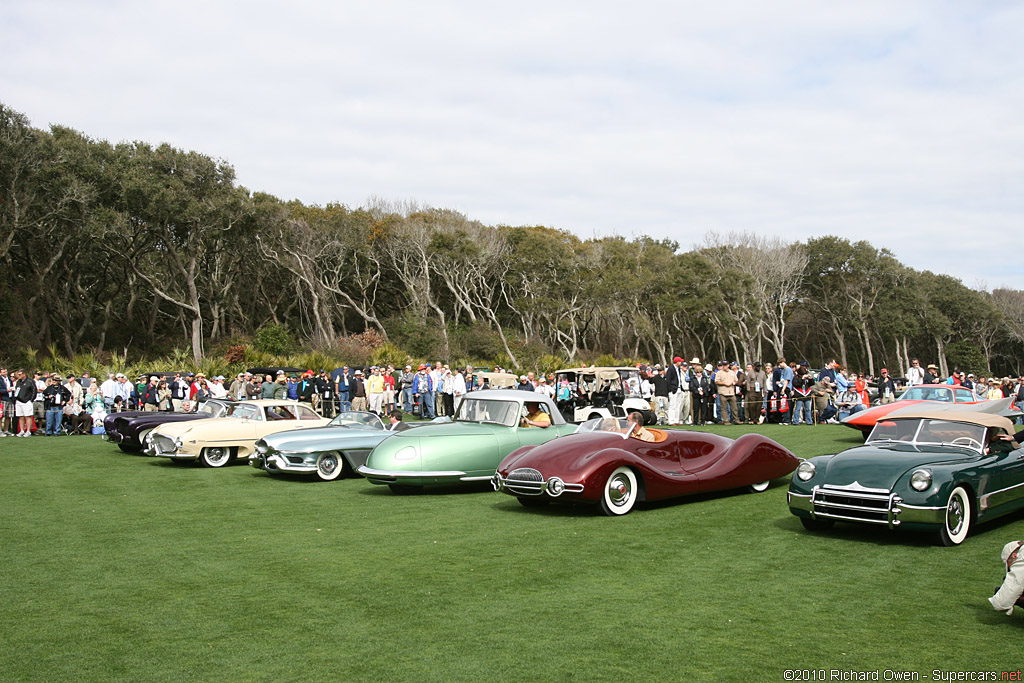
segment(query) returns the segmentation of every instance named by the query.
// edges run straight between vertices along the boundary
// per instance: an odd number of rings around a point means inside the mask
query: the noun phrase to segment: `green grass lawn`
[[[786,669],[1017,671],[1024,614],[1007,617],[992,610],[985,599],[1000,582],[999,551],[1004,543],[1024,536],[1024,514],[979,528],[960,548],[940,548],[928,537],[839,524],[830,534],[807,533],[786,506],[787,478],[761,494],[727,493],[640,507],[623,518],[600,517],[589,507],[522,508],[514,498],[480,488],[400,497],[358,478],[328,483],[274,478],[244,465],[215,470],[123,453],[96,437],[0,439],[0,604],[3,614],[0,680],[494,680],[783,680]],[[804,458],[858,444],[855,432],[839,426],[757,427]],[[715,431],[734,437],[749,429],[719,426]]]

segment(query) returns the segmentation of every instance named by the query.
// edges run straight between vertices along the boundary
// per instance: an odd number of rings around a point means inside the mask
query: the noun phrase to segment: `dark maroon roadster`
[[[501,462],[493,479],[494,489],[515,496],[524,506],[540,506],[555,500],[583,501],[597,504],[605,515],[623,515],[629,512],[637,501],[654,501],[704,492],[743,488],[756,492],[765,491],[771,480],[791,474],[800,460],[779,444],[759,434],[747,434],[735,440],[710,433],[646,428],[648,442],[629,435],[626,420],[604,418],[584,422],[575,434],[550,441],[538,446],[525,446],[514,451]]]

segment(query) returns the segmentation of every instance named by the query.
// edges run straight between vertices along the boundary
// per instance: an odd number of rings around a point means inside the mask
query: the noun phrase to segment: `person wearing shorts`
[[[15,416],[18,421],[18,431],[17,436],[26,437],[31,436],[31,432],[34,409],[34,401],[37,389],[34,380],[28,378],[24,370],[18,370],[17,375],[17,382],[15,388]]]

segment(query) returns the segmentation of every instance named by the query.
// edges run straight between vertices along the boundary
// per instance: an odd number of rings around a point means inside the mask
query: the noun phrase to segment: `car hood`
[[[317,452],[325,450],[334,450],[358,444],[363,441],[373,444],[396,433],[378,429],[358,429],[341,426],[330,426],[326,427],[306,428],[266,435],[262,439],[269,447],[281,452]]]
[[[127,425],[137,427],[175,422],[192,421],[203,419],[209,419],[194,414],[184,413],[156,412],[158,413],[149,412],[134,416],[123,418]]]
[[[492,436],[496,430],[509,430],[510,428],[501,425],[466,422],[445,422],[422,425],[412,429],[396,433],[395,438],[400,440],[424,436],[437,437],[468,436]]]
[[[157,428],[161,434],[172,437],[179,436],[196,429],[202,429],[207,426],[219,425],[228,425],[232,423],[241,423],[241,420],[237,418],[203,418],[203,419],[169,422],[159,425]]]
[[[856,483],[864,487],[891,490],[902,475],[918,467],[959,462],[971,462],[981,457],[976,452],[956,447],[930,447],[928,451],[922,451],[917,447],[905,445],[879,446],[866,445],[849,449],[830,458],[826,465],[824,483],[833,486],[849,486]]]
[[[905,409],[918,407],[918,405],[926,401],[908,399],[895,401],[892,403],[875,406],[850,415],[841,421],[844,425],[869,431],[873,428],[877,421],[890,415],[894,415]],[[943,405],[936,402],[927,402]]]

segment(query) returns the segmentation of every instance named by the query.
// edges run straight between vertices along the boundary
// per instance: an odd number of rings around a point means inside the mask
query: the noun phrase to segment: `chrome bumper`
[[[885,526],[892,529],[904,524],[941,525],[945,522],[946,507],[938,507],[909,505],[896,494],[888,491],[850,489],[838,487],[815,486],[811,494],[802,494],[789,491],[787,497],[789,507],[794,513],[805,512],[811,517]]]
[[[174,459],[193,460],[198,459],[198,454],[179,452],[178,447],[175,442],[166,437],[158,434],[155,438],[152,434],[147,437],[144,447],[143,452],[148,455],[158,457],[165,457]]]
[[[367,478],[394,480],[409,479],[456,478],[463,481],[486,480],[491,476],[481,477],[468,477],[465,471],[402,471],[382,470],[371,468],[363,465],[356,468],[356,472]]]
[[[564,482],[560,477],[551,477],[544,480],[540,472],[531,468],[521,468],[511,471],[506,478],[496,472],[491,481],[496,491],[516,496],[537,496],[546,494],[551,497],[556,497],[564,493],[582,493],[584,489],[584,484]]]
[[[279,453],[265,454],[254,453],[249,458],[249,464],[254,467],[268,471],[283,472],[303,474],[316,472],[317,468],[316,464],[302,463],[301,464],[289,462],[284,454]]]

